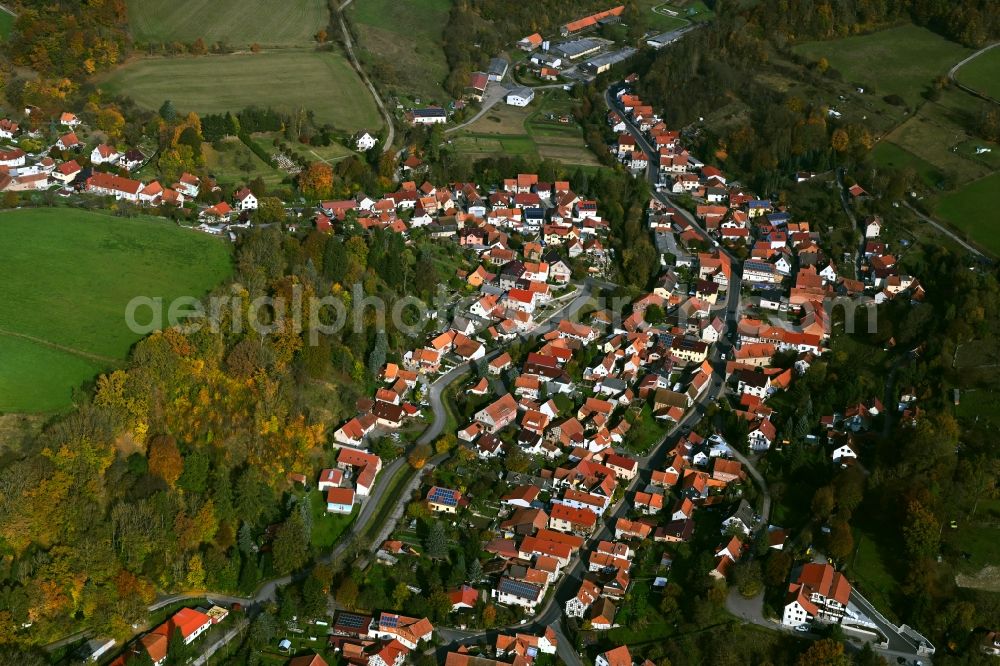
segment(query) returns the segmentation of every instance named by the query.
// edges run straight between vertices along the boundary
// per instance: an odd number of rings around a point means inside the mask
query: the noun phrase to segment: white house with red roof
[[[74,128],[80,125],[82,123],[79,119],[75,114],[68,112],[63,112],[60,117],[60,125],[67,127]]]
[[[236,209],[242,211],[256,210],[258,207],[258,199],[249,188],[243,188],[234,195],[234,204]]]
[[[96,165],[107,164],[116,164],[122,158],[122,154],[114,147],[102,143],[96,146],[92,151],[90,156],[92,164]]]

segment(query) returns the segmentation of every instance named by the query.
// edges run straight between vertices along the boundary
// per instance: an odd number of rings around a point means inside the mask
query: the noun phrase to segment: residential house
[[[245,211],[256,210],[258,207],[258,199],[249,188],[241,188],[234,196],[235,208],[241,211]]]
[[[846,614],[847,606],[851,593],[851,586],[847,579],[830,564],[808,563],[802,569],[795,581],[790,583],[782,618],[782,625],[792,627],[796,627],[814,620],[827,623],[839,623]]]
[[[327,513],[346,514],[352,513],[355,497],[355,490],[352,488],[332,487],[327,489],[326,494],[326,509]]]
[[[366,131],[361,131],[355,138],[355,144],[357,152],[366,152],[375,146],[378,142],[377,138]]]
[[[431,640],[433,633],[433,626],[427,618],[413,618],[387,612],[382,612],[369,628],[368,637],[374,639],[397,640],[412,651],[419,643]]]
[[[429,507],[432,512],[454,514],[462,504],[463,500],[461,492],[457,490],[434,486],[429,491],[426,498]]]
[[[95,147],[92,151],[90,157],[92,164],[96,165],[109,164],[116,164],[122,158],[122,154],[115,148],[103,143]]]

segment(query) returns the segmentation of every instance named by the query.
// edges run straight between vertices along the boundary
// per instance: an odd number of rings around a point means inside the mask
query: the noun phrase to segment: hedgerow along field
[[[151,217],[130,219],[66,208],[16,210],[0,213],[0,264],[5,268],[0,294],[4,307],[0,309],[0,412],[55,412],[70,406],[73,389],[126,359],[129,349],[141,336],[129,330],[125,320],[126,304],[136,296],[162,297],[165,303],[178,296],[202,297],[232,274],[231,248],[225,241]]]
[[[190,44],[200,38],[208,45],[219,42],[238,47],[257,43],[263,46],[305,45],[312,41],[318,30],[328,27],[329,17],[326,0],[198,0],[127,0],[129,20],[134,39],[140,43],[165,43],[178,42]]]
[[[156,110],[168,98],[181,112],[212,113],[235,112],[252,105],[290,111],[300,109],[313,111],[318,121],[346,131],[365,129],[376,131],[381,127],[381,119],[371,95],[345,57],[335,52],[310,49],[286,49],[269,52],[220,55],[142,58],[134,60],[117,69],[101,81],[101,87],[114,94],[128,95],[139,105]]]
[[[994,47],[962,66],[956,73],[957,79],[963,84],[995,99],[1000,100],[1000,47]]]

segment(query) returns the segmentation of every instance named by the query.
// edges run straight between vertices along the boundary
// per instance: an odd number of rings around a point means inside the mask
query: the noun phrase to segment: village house
[[[803,566],[796,580],[790,584],[782,617],[782,625],[790,627],[796,627],[814,620],[826,623],[839,623],[844,616],[851,593],[851,586],[847,579],[830,564],[808,563]]]
[[[258,207],[258,199],[249,188],[241,188],[234,196],[234,202],[237,210],[244,211],[256,210]]]

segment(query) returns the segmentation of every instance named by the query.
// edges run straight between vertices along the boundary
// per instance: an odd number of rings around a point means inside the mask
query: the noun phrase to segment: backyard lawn
[[[355,504],[351,514],[335,514],[327,513],[326,508],[325,492],[309,490],[310,502],[313,517],[312,534],[312,546],[321,551],[327,551],[335,545],[343,534],[350,526],[356,518],[360,510],[360,504]]]

